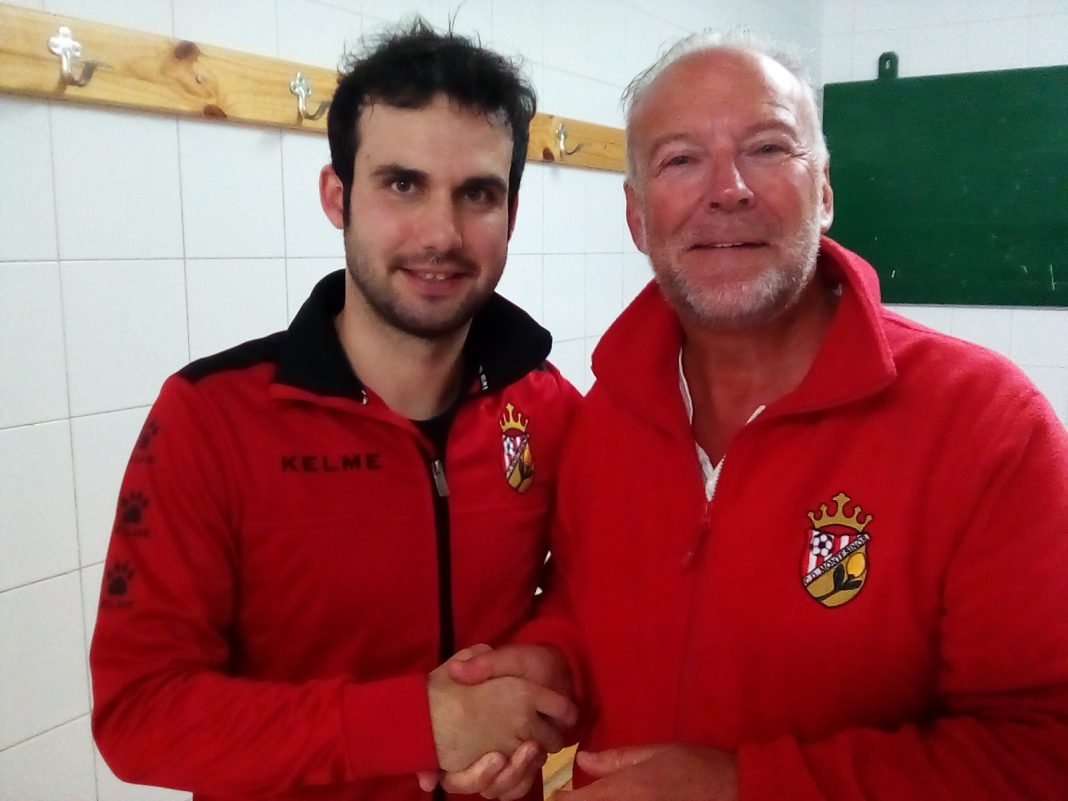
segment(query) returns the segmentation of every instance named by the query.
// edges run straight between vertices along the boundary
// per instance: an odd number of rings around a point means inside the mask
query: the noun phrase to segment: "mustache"
[[[428,268],[451,267],[457,272],[474,273],[479,269],[476,263],[459,252],[451,251],[442,253],[433,252],[416,255],[396,256],[389,260],[388,267],[393,270],[417,271],[421,268]]]

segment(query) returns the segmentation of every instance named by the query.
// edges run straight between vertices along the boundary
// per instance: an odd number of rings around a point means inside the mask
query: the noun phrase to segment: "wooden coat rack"
[[[336,72],[319,67],[238,52],[219,47],[16,7],[0,3],[0,91],[34,97],[321,133],[327,131],[323,102],[331,97],[337,78]],[[624,172],[625,152],[623,132],[615,128],[539,113],[531,122],[528,160],[620,172]]]

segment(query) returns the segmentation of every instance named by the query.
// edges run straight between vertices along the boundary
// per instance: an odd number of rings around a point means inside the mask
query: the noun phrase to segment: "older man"
[[[834,213],[828,159],[812,88],[794,62],[745,40],[700,35],[681,42],[628,89],[627,217],[635,242],[652,260],[656,277],[607,332],[593,358],[597,382],[580,409],[562,462],[555,550],[563,581],[549,601],[558,607],[524,632],[527,648],[487,654],[463,666],[469,680],[566,657],[581,670],[589,720],[570,801],[638,799],[1059,799],[1068,797],[1068,514],[1068,434],[1040,393],[1003,357],[919,326],[881,307],[876,274],[861,258],[824,237]]]

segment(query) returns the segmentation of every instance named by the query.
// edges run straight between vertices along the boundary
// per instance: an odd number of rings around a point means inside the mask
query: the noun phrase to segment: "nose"
[[[730,212],[741,210],[752,205],[754,198],[753,192],[746,182],[734,158],[726,156],[713,159],[706,196],[709,208],[716,210]]]
[[[462,240],[459,216],[459,212],[451,197],[430,197],[425,204],[419,222],[419,247],[425,251],[440,254],[448,253],[460,247]]]

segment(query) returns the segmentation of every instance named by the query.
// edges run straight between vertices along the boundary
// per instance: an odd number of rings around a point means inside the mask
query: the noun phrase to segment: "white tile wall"
[[[278,57],[285,59],[332,69],[338,67],[341,55],[351,50],[357,45],[362,32],[362,16],[357,12],[343,8],[325,5],[314,0],[278,0]],[[308,105],[314,109],[321,100],[328,100],[333,91],[334,86],[314,86]]]
[[[75,527],[75,499],[69,421],[64,421],[0,430],[0,554],[0,592],[74,570],[79,566],[78,544]]]
[[[544,224],[544,189],[546,173],[554,168],[536,163],[529,163],[525,167],[520,186],[519,202],[516,223],[509,245],[509,254],[513,256],[519,254],[539,254],[543,252],[544,242],[543,236]]]
[[[1031,66],[1056,66],[1068,63],[1068,12],[1040,17],[1032,17],[1029,21],[1029,61]]]
[[[543,277],[543,257],[539,254],[510,256],[497,290],[502,295],[525,310],[538,322],[544,322]]]
[[[553,254],[585,253],[587,208],[586,193],[586,181],[595,171],[575,169],[550,169],[544,173],[543,245],[544,253]]]
[[[492,36],[483,38],[487,45],[506,55],[519,56],[530,63],[540,63],[544,61],[544,5],[542,0],[526,0],[522,3],[511,0],[495,0],[492,13],[493,17]]]
[[[1024,18],[995,19],[969,23],[967,27],[966,41],[967,66],[969,71],[998,70],[1009,69],[1021,66],[1021,57],[1026,58],[1029,27],[1028,19]]]
[[[62,306],[58,264],[53,262],[23,263],[0,263],[0,343],[0,375],[6,378],[0,382],[0,427],[18,425],[66,417],[69,412],[68,406]]]
[[[56,215],[61,259],[172,258],[182,257],[182,220],[178,187],[177,126],[173,119],[57,103],[52,106],[52,134]]]
[[[81,801],[96,798],[96,785],[92,741],[88,716],[84,716],[0,752],[0,797],[20,801]]]
[[[646,256],[640,253],[625,253],[623,263],[623,307],[627,306],[651,280],[653,276],[650,264]]]
[[[550,301],[545,304],[544,316],[545,324],[554,335],[554,340],[563,341],[585,337],[586,289],[585,275],[586,257],[580,254],[559,255],[553,254],[543,257],[544,282],[543,287],[544,297]]]
[[[225,349],[241,342],[266,335],[287,327],[287,301],[285,283],[286,262],[284,258],[269,259],[189,259],[186,264],[190,357],[196,359]]]
[[[343,242],[338,230],[327,219],[320,206],[317,180],[312,180],[330,160],[329,148],[325,136],[289,131],[282,133],[282,170],[285,237],[284,251],[287,256],[308,257],[343,257]]]
[[[85,715],[89,709],[86,665],[84,659],[84,623],[82,613],[79,574],[74,572],[0,593],[0,708],[5,712],[0,718],[0,749],[4,749]]]
[[[278,47],[276,17],[275,13],[264,13],[264,3],[260,0],[229,0],[225,4],[209,0],[172,0],[175,37],[206,44],[222,46],[241,51],[276,57]]]
[[[624,227],[620,221],[625,219],[625,203],[622,174],[603,171],[590,170],[580,173],[585,185],[585,250],[589,253],[621,253],[623,249],[623,235]]]
[[[52,158],[50,143],[50,108],[48,104],[7,96],[0,106],[0,175],[15,176],[21,164],[32,163],[37,167],[33,176],[21,181],[7,180],[0,181],[0,258],[6,260],[26,259],[31,260],[54,259],[58,256],[54,205]]]
[[[170,0],[141,0],[135,4],[122,0],[43,0],[43,10],[53,13],[87,19],[127,28],[169,36],[173,35],[173,14]]]
[[[72,415],[81,415],[148,404],[154,400],[163,379],[189,359],[183,262],[176,260],[152,260],[63,262],[62,273],[69,390]]]
[[[198,121],[184,120],[179,123],[179,154],[181,161],[182,207],[186,252],[189,258],[266,257],[285,255],[285,236],[282,185],[281,135],[279,131],[223,124],[217,121]]]
[[[316,283],[327,274],[345,266],[343,255],[335,258],[287,258],[286,275],[286,286],[288,314],[287,318],[290,322],[310,294]]]
[[[116,779],[89,746],[86,647],[93,628],[106,545],[125,461],[163,378],[193,357],[286,324],[320,276],[344,265],[341,237],[321,216],[316,175],[329,156],[325,139],[316,136],[3,97],[0,104],[0,430],[0,798],[95,801],[178,801],[188,794],[126,785]],[[595,0],[468,0],[456,17],[456,26],[524,59],[544,112],[618,126],[620,89],[674,37],[705,26],[742,25],[815,53],[813,72],[830,81],[873,76],[878,53],[889,46],[902,52],[902,74],[971,69],[976,65],[1068,64],[1068,0],[1013,2],[846,0],[717,0]],[[531,164],[524,179],[518,223],[501,289],[554,331],[553,359],[583,392],[591,385],[590,355],[611,318],[649,281],[651,271],[626,234],[620,175]],[[18,0],[22,5],[329,67],[358,33],[374,33],[412,10],[443,22],[457,9],[458,0],[244,0],[223,4],[202,0]],[[1021,363],[1068,421],[1068,359],[1056,346],[1066,340],[1065,311],[906,307],[906,313],[1009,354]]]
[[[585,278],[585,337],[600,337],[622,310],[622,294],[623,278],[622,273],[623,257],[621,253],[593,253],[586,255]]]

